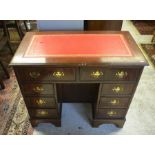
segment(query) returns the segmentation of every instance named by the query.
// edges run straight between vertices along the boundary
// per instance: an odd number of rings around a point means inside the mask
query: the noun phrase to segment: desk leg
[[[61,120],[57,119],[59,120],[53,119],[30,119],[30,120],[32,127],[34,127],[38,126],[39,123],[51,123],[55,125],[57,127],[61,127]]]
[[[126,120],[124,119],[112,119],[114,120],[108,119],[93,119],[92,124],[93,127],[98,127],[103,124],[113,124],[117,127],[119,128],[123,128],[124,124]]]

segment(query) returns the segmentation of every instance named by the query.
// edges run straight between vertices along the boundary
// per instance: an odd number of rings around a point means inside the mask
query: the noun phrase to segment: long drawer
[[[25,98],[27,107],[32,108],[56,108],[56,101],[54,97],[27,97]]]
[[[80,80],[85,81],[89,80],[92,81],[103,80],[108,81],[136,81],[138,76],[139,76],[140,70],[141,69],[125,68],[112,68],[96,67],[81,67],[80,70]]]
[[[128,108],[130,100],[130,98],[120,97],[101,97],[98,105],[99,108]]]
[[[96,114],[96,118],[109,118],[107,119],[116,118],[124,118],[126,114],[127,110],[128,109],[98,109]]]
[[[101,96],[108,95],[131,95],[135,87],[135,84],[133,83],[131,84],[102,84],[101,92]]]
[[[24,94],[29,95],[53,95],[54,93],[54,85],[52,84],[32,84],[26,83],[22,85],[24,92]]]
[[[17,71],[20,76],[20,80],[23,81],[52,81],[50,80],[55,81],[74,81],[76,77],[76,75],[75,68],[71,68],[67,67],[69,68],[53,67],[32,67],[27,68],[21,68],[17,70]],[[23,71],[24,69],[24,73]]]
[[[59,116],[58,115],[58,111],[55,109],[30,109],[28,110],[30,117],[37,118],[58,118]]]

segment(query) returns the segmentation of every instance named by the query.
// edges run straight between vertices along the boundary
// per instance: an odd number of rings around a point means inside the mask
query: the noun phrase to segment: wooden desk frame
[[[104,123],[112,123],[119,127],[123,127],[125,120],[126,115],[137,86],[144,66],[148,65],[145,59],[140,50],[131,36],[128,32],[124,31],[118,32],[111,31],[103,32],[105,31],[79,32],[73,32],[31,32],[27,33],[19,47],[11,63],[14,69],[20,88],[29,112],[32,125],[36,125],[42,122],[51,122],[57,126],[61,126],[61,118],[62,102],[64,102],[64,91],[68,89],[68,93],[71,95],[66,94],[68,102],[71,102],[79,98],[78,96],[71,99],[71,97],[78,93],[81,94],[81,100],[86,101],[89,95],[89,93],[84,97],[82,97],[82,93],[79,93],[82,86],[85,92],[88,86],[90,94],[94,94],[92,92],[97,90],[96,97],[94,95],[94,99],[89,100],[93,102],[92,105],[93,112],[92,115],[92,126],[97,127]],[[28,58],[24,57],[25,52],[30,43],[31,37],[36,34],[38,35],[61,34],[121,34],[125,37],[128,47],[132,52],[132,56],[128,57],[100,57],[56,57]],[[72,85],[75,84],[75,91],[73,95],[70,85]],[[83,84],[87,84],[89,85],[81,85]],[[96,99],[95,103],[94,101],[95,97]],[[62,92],[60,91],[64,89]]]

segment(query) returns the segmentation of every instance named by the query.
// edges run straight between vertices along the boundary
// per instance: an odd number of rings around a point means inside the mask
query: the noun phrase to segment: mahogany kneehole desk
[[[21,91],[29,113],[31,122],[33,126],[37,125],[39,123],[51,122],[57,126],[61,126],[61,119],[62,103],[67,102],[88,102],[92,104],[92,126],[97,127],[104,123],[112,123],[119,127],[123,127],[128,109],[135,91],[143,69],[147,63],[140,50],[131,36],[128,32],[107,32],[100,31],[96,32],[29,32],[26,34],[14,56],[11,63],[14,69]]]

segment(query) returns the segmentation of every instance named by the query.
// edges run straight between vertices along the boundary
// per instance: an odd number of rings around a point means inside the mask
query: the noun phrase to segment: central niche
[[[81,83],[75,84],[71,83],[73,84],[56,84],[58,100],[58,102],[63,103],[65,102],[70,103],[70,102],[75,103],[73,102],[79,103],[77,102],[82,103],[92,103],[97,102],[98,93],[99,89],[99,84],[95,83],[91,84]]]

